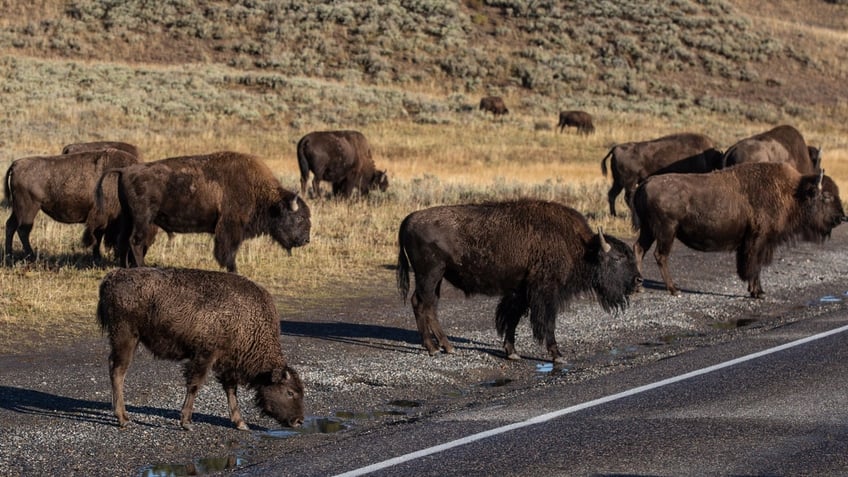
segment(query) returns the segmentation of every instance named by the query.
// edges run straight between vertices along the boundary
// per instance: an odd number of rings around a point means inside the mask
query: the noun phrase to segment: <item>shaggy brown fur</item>
[[[479,106],[479,109],[488,112],[490,112],[496,117],[500,115],[505,115],[509,113],[508,109],[505,105],[504,100],[499,96],[489,96],[481,99]]]
[[[214,255],[218,263],[232,273],[236,271],[235,254],[244,240],[261,235],[268,235],[288,250],[308,243],[311,226],[310,211],[306,203],[293,192],[284,189],[268,167],[256,156],[224,151],[205,155],[177,157],[129,166],[112,172],[118,176],[118,193],[126,220],[119,245],[119,251],[128,251],[122,261],[123,266],[144,265],[144,249],[145,231],[152,223],[169,233],[209,233],[214,235]]]
[[[239,410],[236,395],[238,384],[256,390],[256,403],[262,411],[282,424],[297,427],[304,419],[303,386],[297,373],[288,366],[279,342],[280,324],[274,301],[269,293],[248,279],[230,273],[185,269],[134,268],[113,270],[100,283],[97,316],[102,329],[108,334],[111,350],[109,360],[114,412],[122,428],[130,422],[124,403],[123,386],[127,370],[140,342],[158,359],[185,361],[186,395],[179,420],[183,428],[190,429],[194,400],[209,371],[213,371],[225,390],[232,422],[239,429],[248,430]]]
[[[628,297],[641,281],[631,249],[616,238],[592,233],[586,219],[577,211],[561,204],[528,199],[508,202],[433,207],[415,212],[407,216],[400,226],[397,283],[401,296],[405,299],[409,291],[409,270],[415,270],[415,289],[411,301],[417,324],[424,346],[433,355],[440,347],[451,353],[453,349],[437,319],[437,308],[443,279],[470,295],[477,293],[502,297],[496,313],[497,330],[504,339],[504,348],[508,359],[520,359],[514,348],[516,328],[522,316],[529,312],[534,338],[544,343],[554,362],[562,359],[555,337],[556,317],[570,299],[582,293],[593,294],[605,310],[624,310],[628,304]]]

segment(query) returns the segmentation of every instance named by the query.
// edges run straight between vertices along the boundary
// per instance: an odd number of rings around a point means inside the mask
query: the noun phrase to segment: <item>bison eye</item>
[[[287,390],[287,397],[292,398],[294,398],[294,394],[291,390]]]

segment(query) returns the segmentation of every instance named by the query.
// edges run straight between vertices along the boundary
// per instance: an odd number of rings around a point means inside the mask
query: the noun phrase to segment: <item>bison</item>
[[[385,170],[376,170],[373,160],[370,146],[364,135],[357,131],[316,131],[303,136],[297,144],[297,156],[301,179],[301,195],[306,195],[310,170],[313,174],[312,190],[315,197],[320,197],[320,181],[327,181],[332,183],[333,194],[348,197],[357,189],[361,195],[367,195],[369,191],[377,189],[384,191],[388,188],[388,178]]]
[[[479,109],[485,112],[491,112],[496,117],[510,113],[503,100],[500,96],[488,96],[482,98],[479,105]]]
[[[602,233],[593,234],[585,217],[572,208],[553,202],[523,199],[516,201],[434,207],[411,213],[401,223],[398,235],[399,248],[396,285],[404,301],[409,293],[409,269],[415,272],[415,290],[410,300],[423,344],[431,355],[443,348],[449,354],[454,349],[441,327],[436,315],[442,280],[446,280],[467,295],[482,294],[502,297],[496,311],[496,327],[508,359],[520,359],[515,350],[515,330],[522,316],[529,312],[533,335],[540,345],[543,341],[554,362],[563,361],[555,337],[556,318],[567,302],[580,293],[594,294],[602,308],[608,311],[624,310],[629,303],[629,296],[641,282],[632,250],[620,240]]]
[[[675,237],[690,248],[700,251],[736,251],[736,265],[738,276],[748,282],[750,297],[762,298],[764,294],[760,281],[760,270],[771,263],[774,250],[779,245],[799,238],[806,241],[820,242],[829,236],[833,228],[846,220],[836,184],[831,178],[822,174],[803,175],[788,164],[752,163],[706,174],[670,174],[651,177],[638,187],[634,196],[634,227],[640,228],[640,234],[633,247],[640,272],[642,257],[656,240],[654,255],[667,289],[673,295],[679,293],[668,272],[668,259]]]
[[[651,175],[671,172],[688,173],[702,173],[722,168],[722,152],[715,147],[714,141],[705,135],[692,133],[679,133],[665,136],[647,141],[622,143],[611,148],[601,161],[602,175],[607,176],[606,159],[610,158],[610,167],[612,171],[613,183],[608,192],[610,215],[616,216],[615,202],[618,195],[624,190],[626,204],[630,207],[632,195],[639,183]]]
[[[95,141],[93,142],[86,142],[69,144],[65,146],[62,151],[62,154],[70,154],[80,152],[96,151],[109,148],[121,150],[134,156],[141,162],[142,158],[137,146],[129,143],[117,141]]]
[[[255,402],[262,412],[284,425],[298,427],[304,419],[303,385],[296,371],[287,365],[279,340],[280,322],[273,298],[268,292],[248,279],[230,273],[185,269],[134,268],[113,270],[105,276],[100,285],[96,316],[101,327],[108,336],[111,348],[109,360],[113,410],[122,428],[130,422],[125,406],[123,388],[125,376],[140,342],[157,358],[177,361],[185,360],[186,395],[180,417],[181,427],[190,430],[194,400],[211,369],[226,392],[231,421],[239,430],[249,430],[239,410],[236,394],[238,384],[255,390]]]
[[[808,146],[800,132],[794,127],[787,125],[781,125],[770,130],[741,140],[729,148],[725,153],[723,159],[723,167],[729,167],[740,164],[765,162],[776,163],[788,163],[803,174],[810,174],[818,171],[820,166],[820,151],[814,147]]]
[[[594,133],[595,129],[593,124],[592,117],[590,114],[584,111],[562,111],[559,115],[559,121],[558,125],[561,134],[566,127],[575,127],[578,133],[586,135]]]
[[[29,238],[35,217],[40,209],[56,221],[64,223],[87,223],[82,239],[85,246],[92,246],[93,259],[100,260],[100,244],[104,237],[107,248],[115,248],[120,227],[119,218],[120,208],[114,179],[103,183],[102,190],[102,207],[95,207],[95,187],[104,172],[138,163],[137,157],[115,149],[102,149],[94,151],[73,153],[56,156],[32,156],[15,160],[7,170],[4,183],[5,195],[11,206],[12,212],[6,223],[5,254],[10,257],[12,253],[13,237],[16,232],[22,244],[25,258],[35,257]],[[146,234],[145,243],[149,246],[153,238]]]
[[[152,224],[169,233],[209,233],[214,235],[214,257],[221,266],[232,272],[236,272],[235,255],[243,240],[268,234],[288,251],[309,242],[311,223],[309,208],[298,195],[283,188],[267,166],[256,156],[227,151],[203,155],[175,157],[147,163],[142,163],[115,170],[110,173],[118,176],[118,192],[125,215],[124,229],[120,235],[119,250],[129,251],[122,261],[123,266],[144,266],[144,248],[145,230]]]

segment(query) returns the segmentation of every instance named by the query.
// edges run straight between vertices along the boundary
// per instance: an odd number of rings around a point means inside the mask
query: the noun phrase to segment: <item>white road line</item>
[[[848,324],[841,327],[728,361],[625,391],[534,417],[527,420],[503,426],[414,452],[339,474],[334,477],[355,477],[451,449],[514,430],[549,421],[573,413],[648,391],[752,360],[811,342],[836,334],[848,331]]]

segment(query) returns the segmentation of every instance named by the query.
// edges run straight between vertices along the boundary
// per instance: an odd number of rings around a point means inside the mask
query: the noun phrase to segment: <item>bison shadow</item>
[[[707,291],[689,289],[684,287],[681,287],[675,283],[678,288],[678,291],[682,294],[702,295],[732,298],[737,298],[741,296],[737,294],[722,293]],[[665,283],[662,281],[647,279],[643,279],[642,286],[643,289],[656,290],[668,293]]]
[[[7,267],[19,266],[28,269],[40,269],[52,271],[57,271],[64,268],[69,268],[79,270],[104,269],[117,266],[117,261],[113,260],[108,254],[99,260],[95,260],[90,252],[86,252],[55,254],[44,254],[36,252],[38,257],[35,260],[27,259],[22,251],[13,252],[11,257],[6,257],[3,264]]]
[[[5,386],[0,386],[0,408],[16,413],[108,425],[117,427],[117,420],[112,411],[111,402],[92,401],[57,395],[34,390]],[[128,405],[127,410],[132,420],[132,425],[140,425],[150,427],[162,427],[156,424],[137,419],[141,416],[156,416],[172,422],[175,428],[179,427],[180,414],[178,409],[164,409],[147,406],[134,406]],[[194,412],[191,419],[195,423],[204,423],[224,427],[232,427],[232,423],[227,418]],[[255,424],[252,428],[259,429]]]
[[[313,338],[383,350],[418,354],[424,352],[420,335],[417,330],[378,325],[342,322],[315,322],[289,321],[281,322],[281,334],[287,336]],[[480,342],[458,336],[448,336],[452,343],[458,348],[472,349],[491,353],[490,343]],[[504,353],[499,349],[500,355]]]

